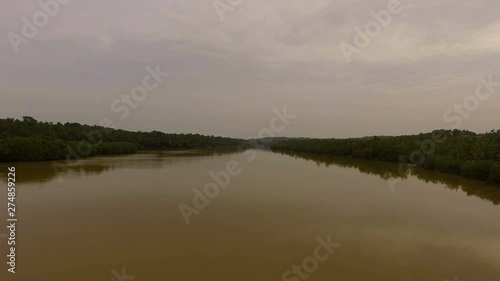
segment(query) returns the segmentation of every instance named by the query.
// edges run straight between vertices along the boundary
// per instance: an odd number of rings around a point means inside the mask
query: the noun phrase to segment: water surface
[[[494,281],[500,280],[500,188],[455,176],[418,170],[391,189],[386,181],[397,174],[397,166],[392,164],[301,154],[274,153],[269,151],[257,151],[254,161],[250,153],[186,152],[152,153],[85,159],[59,175],[54,172],[50,162],[13,164],[17,169],[18,255],[17,274],[6,274],[6,240],[0,241],[2,270],[0,280],[79,281],[113,280],[112,270],[126,269],[126,274],[135,276],[135,280],[227,280],[256,281],[281,280],[284,272],[313,254],[318,244],[317,238],[329,236],[341,246],[309,276],[307,280],[361,280],[442,281],[446,279]],[[229,161],[238,161],[242,173],[231,178],[230,184],[186,225],[178,207],[180,203],[192,204],[193,188],[201,189],[212,180],[208,173],[223,171]],[[6,165],[1,165],[1,207],[6,201]],[[0,219],[4,223],[7,215],[1,210]]]

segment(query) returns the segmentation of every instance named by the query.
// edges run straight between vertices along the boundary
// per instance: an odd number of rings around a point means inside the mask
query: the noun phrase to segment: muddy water
[[[391,164],[265,151],[238,153],[191,152],[149,153],[126,156],[93,158],[84,160],[59,174],[55,173],[50,163],[13,163],[17,170],[17,263],[15,275],[6,272],[7,240],[0,235],[0,280],[78,281],[119,280],[207,280],[255,281],[284,280],[385,280],[418,281],[469,280],[498,281],[500,276],[500,188],[454,176],[418,171],[400,181],[393,177],[398,168]],[[226,171],[230,161],[240,173],[230,176],[230,183],[213,198],[207,198],[208,206],[191,214],[188,226],[179,209],[181,203],[193,207],[193,188],[200,189],[214,181],[208,173]],[[1,165],[0,224],[6,224],[6,165]],[[322,245],[328,241],[340,247],[328,249]],[[391,189],[388,179],[397,181]]]

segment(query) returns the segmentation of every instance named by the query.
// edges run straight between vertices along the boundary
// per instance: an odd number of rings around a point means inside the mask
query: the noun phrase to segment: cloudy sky
[[[133,130],[208,134],[238,137],[250,137],[269,124],[273,108],[284,108],[297,116],[282,134],[287,136],[346,137],[405,134],[451,127],[456,123],[444,120],[443,114],[473,95],[479,83],[477,78],[492,75],[492,80],[500,82],[500,0],[401,0],[400,12],[392,14],[387,26],[374,31],[368,44],[352,55],[350,64],[340,48],[342,42],[355,46],[356,27],[363,29],[374,20],[373,13],[388,9],[389,0],[221,0],[214,5],[213,0],[102,0],[98,1],[68,0],[44,23],[29,39],[23,33],[23,27],[43,10],[36,0],[3,2],[0,15],[0,118],[30,116],[43,121],[76,122],[95,124],[108,117],[116,127]],[[130,93],[133,88],[141,85],[148,66],[157,67],[171,74],[123,119],[110,107],[114,100]],[[481,101],[464,121],[460,128],[481,132],[500,128],[500,85],[489,98]]]

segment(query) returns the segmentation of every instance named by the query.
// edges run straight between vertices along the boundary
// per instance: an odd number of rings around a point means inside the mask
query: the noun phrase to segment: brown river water
[[[500,280],[500,188],[452,175],[416,170],[404,179],[396,179],[398,165],[314,155],[252,150],[242,153],[194,151],[138,153],[134,155],[90,158],[76,163],[56,174],[50,162],[2,164],[0,170],[0,280],[39,281],[156,281],[165,280],[208,281],[337,280],[389,281],[496,281]],[[7,174],[7,165],[16,167],[17,192],[16,197],[16,274],[7,272]],[[204,192],[206,186],[212,188],[208,196],[192,191]],[[219,183],[210,175],[211,171],[218,176]]]

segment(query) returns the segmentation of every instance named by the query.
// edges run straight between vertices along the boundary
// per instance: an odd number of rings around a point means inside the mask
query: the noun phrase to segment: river
[[[76,163],[56,174],[51,162],[2,164],[0,168],[1,206],[6,209],[7,195],[7,166],[15,166],[17,183],[16,274],[6,272],[7,238],[0,236],[1,280],[74,281],[176,280],[203,281],[356,280],[440,281],[464,280],[500,281],[500,188],[457,176],[416,170],[404,179],[397,179],[397,166],[393,164],[312,155],[249,150],[245,153],[193,151],[139,153],[134,155],[90,158]],[[228,185],[196,199],[194,189],[203,192],[205,186],[217,184],[214,176]],[[7,211],[0,210],[0,221],[6,225]],[[179,208],[184,205],[184,216]]]

